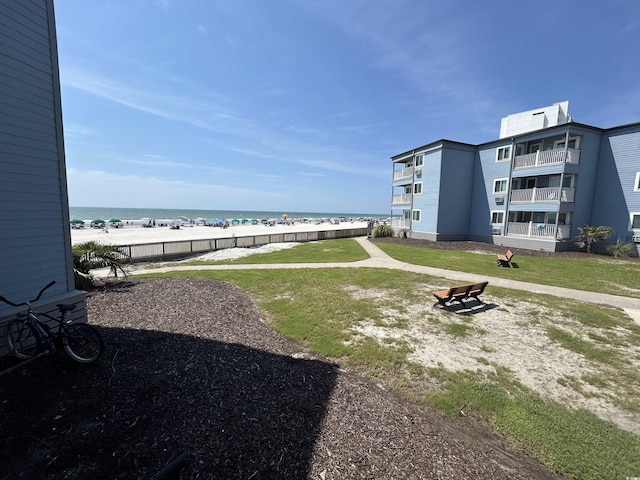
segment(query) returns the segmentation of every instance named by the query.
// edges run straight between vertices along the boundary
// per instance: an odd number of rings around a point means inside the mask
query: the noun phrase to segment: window
[[[578,149],[579,145],[579,138],[577,137],[569,137],[569,141],[568,146],[569,149]],[[556,140],[554,143],[554,149],[563,149],[565,146],[565,139],[560,139],[562,140]]]
[[[634,191],[640,191],[640,171],[636,173],[636,174],[634,186]]]
[[[640,230],[640,213],[631,213],[630,216],[631,229],[636,230]]]
[[[421,155],[416,156],[415,161],[415,165],[416,167],[423,166],[424,162],[424,155],[421,154]]]
[[[542,146],[541,143],[534,143],[529,145],[529,153],[535,153],[541,150]]]
[[[504,211],[492,211],[491,214],[491,223],[494,224],[498,224],[502,225],[504,222]]]
[[[508,179],[504,178],[506,179],[498,179],[494,181],[493,189],[493,193],[495,194],[506,193],[507,191],[507,185]]]
[[[417,195],[418,195],[422,194],[422,190],[423,182],[419,182],[414,184],[414,189],[413,193]]]
[[[412,213],[412,221],[420,222],[421,220],[421,210],[413,210]]]
[[[506,147],[501,147],[497,149],[497,156],[496,161],[502,161],[509,160],[511,156],[511,146],[504,146]]]

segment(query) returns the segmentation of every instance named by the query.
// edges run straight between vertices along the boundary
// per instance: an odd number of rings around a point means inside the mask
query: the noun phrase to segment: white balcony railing
[[[410,229],[411,225],[411,220],[402,218],[392,218],[391,222],[391,226],[395,229]]]
[[[412,179],[414,174],[414,167],[407,167],[399,169],[393,171],[393,181],[408,179]]]
[[[571,227],[570,225],[558,225],[556,230],[555,224],[551,224],[528,222],[509,222],[507,225],[507,235],[559,239],[564,239],[569,238]]]
[[[412,194],[410,193],[404,193],[402,194],[397,194],[392,196],[392,205],[396,205],[411,204],[412,202]]]
[[[531,189],[526,189],[512,190],[510,196],[510,203],[555,203],[564,202],[573,203],[575,195],[575,188],[563,188],[555,187],[539,188],[535,187]]]
[[[575,149],[567,149],[565,158],[565,148],[559,149],[540,151],[534,153],[516,156],[514,160],[514,169],[523,168],[528,168],[566,163],[573,164],[579,164],[580,151]]]

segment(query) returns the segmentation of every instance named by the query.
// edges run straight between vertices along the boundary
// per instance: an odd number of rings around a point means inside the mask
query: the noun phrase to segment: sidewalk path
[[[370,259],[346,263],[318,263],[282,264],[221,265],[179,266],[164,267],[134,271],[130,274],[164,273],[171,271],[252,269],[313,268],[356,268],[365,267],[394,269],[426,274],[443,278],[458,282],[474,283],[488,280],[490,285],[569,298],[585,302],[610,305],[622,308],[635,321],[640,323],[640,299],[538,284],[450,270],[417,265],[405,263],[392,258],[385,253],[366,237],[358,237],[354,239],[370,254]]]

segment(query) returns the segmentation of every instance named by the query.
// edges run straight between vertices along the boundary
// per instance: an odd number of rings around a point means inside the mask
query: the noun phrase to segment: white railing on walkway
[[[558,225],[557,230],[555,224],[551,224],[528,222],[509,222],[507,226],[507,235],[511,235],[531,237],[565,239],[569,237],[571,226],[569,225]]]
[[[189,240],[118,246],[123,255],[123,259],[133,263],[139,261],[163,260],[181,257],[229,248],[240,247],[248,248],[273,243],[316,241],[330,239],[355,237],[368,235],[367,228],[346,229],[268,234],[249,236],[240,236],[228,238]]]
[[[404,193],[402,194],[397,194],[392,196],[392,205],[409,204],[411,204],[412,200],[412,194],[408,193]]]
[[[577,164],[579,163],[580,151],[575,149],[568,149],[565,157],[565,148],[551,150],[539,151],[534,153],[516,156],[514,160],[513,169],[535,167],[566,163]]]
[[[393,171],[393,181],[406,179],[408,178],[412,178],[414,174],[414,167],[404,167],[406,168],[398,169]]]
[[[547,187],[543,188],[533,187],[535,188],[529,189],[511,190],[510,201],[512,203],[545,203],[574,202],[575,190],[574,188]]]

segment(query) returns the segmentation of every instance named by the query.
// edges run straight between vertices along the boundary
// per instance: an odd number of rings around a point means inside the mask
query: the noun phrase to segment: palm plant
[[[597,242],[605,240],[611,235],[613,234],[613,229],[608,226],[590,226],[586,225],[578,228],[580,233],[575,244],[580,248],[586,247],[587,253],[593,253],[593,245]]]
[[[76,288],[85,289],[92,284],[90,272],[92,268],[108,267],[113,274],[117,277],[119,272],[126,276],[126,273],[122,265],[127,257],[117,246],[109,245],[104,245],[94,241],[80,243],[72,246],[72,252],[74,269],[76,284]]]

